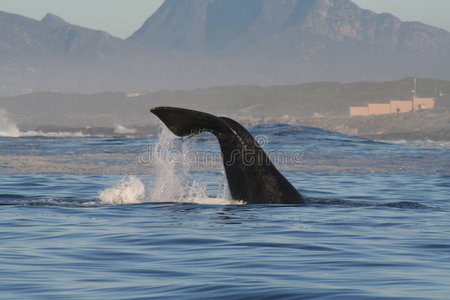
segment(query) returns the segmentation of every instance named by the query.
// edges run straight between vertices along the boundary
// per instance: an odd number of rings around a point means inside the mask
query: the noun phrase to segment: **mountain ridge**
[[[264,35],[278,34],[284,31],[294,29],[298,32],[308,31],[325,36],[335,41],[342,41],[346,39],[352,39],[386,47],[392,47],[404,41],[403,36],[407,31],[426,31],[434,36],[441,35],[450,38],[450,33],[444,30],[417,22],[403,22],[395,16],[385,13],[379,14],[360,8],[349,0],[248,0],[238,9],[234,9],[238,3],[243,3],[238,0],[203,0],[194,2],[186,0],[166,0],[159,10],[152,15],[137,32],[127,39],[149,46],[153,49],[161,48],[165,50],[179,46],[184,41],[191,37],[198,45],[206,45],[208,49],[208,40],[216,39],[222,42],[228,34],[228,48],[232,48],[263,35],[262,31],[268,31]],[[239,33],[245,36],[244,41],[231,43],[238,37],[229,38],[234,34]],[[381,29],[391,29],[392,32],[381,34]],[[184,34],[184,40],[179,38],[180,33]],[[411,43],[406,46],[414,47],[416,43]],[[178,28],[177,32],[171,33],[173,28]],[[226,30],[226,26],[230,28],[228,32],[219,32]],[[184,50],[193,48],[180,46]],[[211,23],[213,19],[218,19],[215,24]],[[183,14],[181,22],[177,17]],[[412,32],[413,36],[420,33]],[[233,20],[239,24],[232,24]]]
[[[359,7],[350,0],[249,0],[244,2],[236,0],[205,0],[192,2],[187,0],[167,0],[144,24],[129,40],[140,44],[151,51],[172,57],[184,56],[219,59],[236,67],[245,64],[245,71],[250,72],[264,84],[285,82],[290,83],[323,80],[337,80],[350,81],[362,79],[372,80],[391,79],[414,75],[428,77],[450,78],[450,33],[444,30],[417,22],[404,22],[389,13],[379,14]],[[273,82],[273,78],[277,78],[278,82]]]
[[[70,25],[64,19],[54,14],[50,13],[47,13],[45,17],[41,19],[41,22],[44,23],[58,25],[62,25],[60,26],[66,25]]]
[[[26,18],[18,15],[0,12],[0,96],[39,90],[58,90],[70,92],[90,92],[128,90],[185,89],[218,85],[253,84],[262,85],[287,84],[315,81],[389,80],[409,76],[450,79],[450,35],[448,31],[416,22],[403,22],[391,14],[379,14],[359,7],[350,0],[166,0],[162,5],[136,32],[126,39],[116,38],[105,32],[70,24],[54,14],[48,14],[40,21]]]

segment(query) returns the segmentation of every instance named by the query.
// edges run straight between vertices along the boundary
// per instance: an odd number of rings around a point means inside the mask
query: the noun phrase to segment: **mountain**
[[[39,21],[12,14],[0,12],[0,95],[18,94],[32,91],[55,90],[66,92],[86,92],[173,89],[186,89],[222,85],[255,84],[259,85],[292,84],[315,81],[334,81],[387,80],[410,76],[450,79],[450,32],[417,22],[403,22],[391,14],[378,14],[361,8],[349,0],[168,0],[131,36],[125,40],[113,37],[107,33],[70,24],[57,16],[49,14]]]
[[[40,21],[43,23],[57,25],[62,26],[71,25],[65,21],[65,20],[58,16],[50,13],[49,13]]]
[[[139,72],[139,67],[142,61],[157,61],[151,55],[139,47],[101,31],[93,30],[67,23],[60,17],[49,14],[39,21],[14,14],[0,12],[0,94],[14,94],[28,92],[36,90],[55,90],[88,92],[118,88],[128,89],[133,83],[131,79],[127,82],[130,74],[134,71]]]
[[[115,38],[104,32],[89,29],[69,24],[59,17],[52,15],[47,15],[42,21],[38,21],[17,15],[0,12],[0,35],[1,39],[0,50],[2,54],[0,61],[3,64],[12,59],[18,61],[28,60],[34,63],[48,59],[52,60],[56,58],[74,60],[85,62],[93,61],[101,59],[105,60],[115,56],[119,52],[126,53],[125,47],[126,43],[122,39]]]
[[[379,14],[360,8],[349,0],[198,0],[166,0],[159,10],[135,33],[127,40],[139,43],[154,52],[175,55],[186,55],[219,59],[239,65],[246,64],[247,72],[253,72],[258,77],[276,75],[278,83],[288,81],[381,79],[411,75],[450,78],[450,32],[416,22],[402,22],[397,18],[389,14]]]

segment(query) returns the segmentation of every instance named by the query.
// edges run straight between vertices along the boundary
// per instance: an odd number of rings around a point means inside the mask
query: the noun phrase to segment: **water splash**
[[[150,154],[156,170],[155,174],[155,178],[150,187],[149,192],[150,198],[152,202],[169,202],[182,198],[184,192],[184,186],[186,179],[186,172],[190,166],[185,166],[179,162],[183,158],[182,153],[175,143],[176,137],[169,130],[162,126],[159,136],[158,142],[150,150]],[[186,148],[182,146],[181,150]]]
[[[22,136],[20,131],[14,122],[11,121],[7,115],[6,111],[2,109],[0,109],[0,137],[18,137]]]
[[[145,187],[141,181],[137,177],[131,176],[121,180],[115,187],[108,188],[104,190],[99,193],[99,198],[102,204],[111,204],[115,205],[122,204],[135,204],[144,202],[145,192]]]
[[[150,202],[176,202],[206,204],[228,205],[233,204],[240,204],[242,203],[224,197],[228,188],[225,184],[219,185],[218,198],[212,198],[207,195],[205,185],[196,181],[190,176],[191,164],[195,162],[187,158],[192,147],[193,140],[186,139],[180,144],[176,136],[169,131],[166,127],[162,127],[160,131],[158,141],[152,149],[151,154],[152,159],[156,168],[155,177],[149,188],[148,193]]]
[[[187,158],[193,142],[187,139],[182,142],[165,127],[162,127],[159,133],[159,139],[150,149],[149,154],[150,162],[155,170],[154,179],[145,189],[143,183],[137,178],[133,176],[121,180],[116,186],[100,192],[99,198],[102,204],[130,204],[146,202],[151,202],[155,203],[164,202],[193,203],[200,204],[223,205],[234,205],[243,204],[242,202],[232,200],[229,196],[228,188],[225,177],[222,184],[218,186],[217,198],[208,197],[205,185],[193,179],[190,173],[191,167],[191,160]]]

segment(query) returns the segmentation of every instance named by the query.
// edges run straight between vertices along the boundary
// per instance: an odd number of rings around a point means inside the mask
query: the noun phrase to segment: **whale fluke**
[[[177,136],[188,136],[206,132],[210,132],[216,136],[220,145],[226,175],[231,195],[234,200],[240,200],[250,204],[304,204],[304,199],[300,194],[282,174],[278,171],[262,148],[246,129],[237,122],[231,119],[193,110],[171,107],[155,107],[150,110]]]

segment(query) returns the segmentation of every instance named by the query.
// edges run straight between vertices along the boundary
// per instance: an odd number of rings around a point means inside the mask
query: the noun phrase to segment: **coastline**
[[[410,141],[419,140],[450,141],[450,112],[424,111],[406,113],[391,115],[386,115],[363,117],[343,117],[331,118],[328,120],[329,124],[325,129],[375,140],[405,140]]]
[[[245,126],[251,126],[281,123],[293,125],[313,127],[348,135],[360,137],[378,141],[397,141],[401,140],[410,141],[426,140],[437,141],[450,141],[450,111],[420,111],[395,115],[385,115],[362,117],[338,116],[288,117],[254,117],[250,115],[228,114],[223,115],[234,119]],[[147,123],[139,122],[135,124],[127,123],[127,127],[107,124],[96,126],[78,126],[36,125],[19,125],[17,131],[24,134],[20,136],[32,136],[34,132],[38,135],[59,136],[71,136],[71,133],[82,136],[95,136],[116,137],[120,136],[139,137],[144,137],[157,135],[160,125],[157,120],[147,119]],[[109,120],[112,116],[108,116]]]
[[[8,130],[12,136],[27,133],[20,136],[30,136],[33,132],[44,133],[80,133],[84,135],[115,136],[146,136],[158,134],[159,121],[148,111],[153,106],[175,106],[199,110],[221,116],[232,118],[246,126],[280,123],[314,127],[349,135],[362,137],[374,140],[419,140],[450,141],[450,103],[442,98],[434,110],[425,110],[406,113],[371,116],[349,116],[330,109],[331,102],[326,104],[327,109],[312,101],[310,108],[307,104],[278,101],[258,102],[258,98],[251,97],[248,103],[242,99],[237,98],[229,102],[223,102],[211,96],[208,101],[200,101],[189,92],[179,92],[184,96],[177,100],[170,97],[140,97],[128,99],[121,93],[98,95],[71,95],[42,93],[12,98],[0,98],[0,136],[8,136]]]
[[[257,125],[263,123],[286,123],[295,125],[315,127],[344,134],[366,138],[373,140],[404,140],[409,141],[422,140],[445,141],[450,141],[450,111],[429,110],[431,111],[420,111],[408,113],[361,117],[339,116],[322,116],[322,115],[311,117],[285,117],[280,119],[274,118],[267,118],[260,122],[255,120],[248,125]],[[250,117],[236,117],[236,119],[244,123]]]

